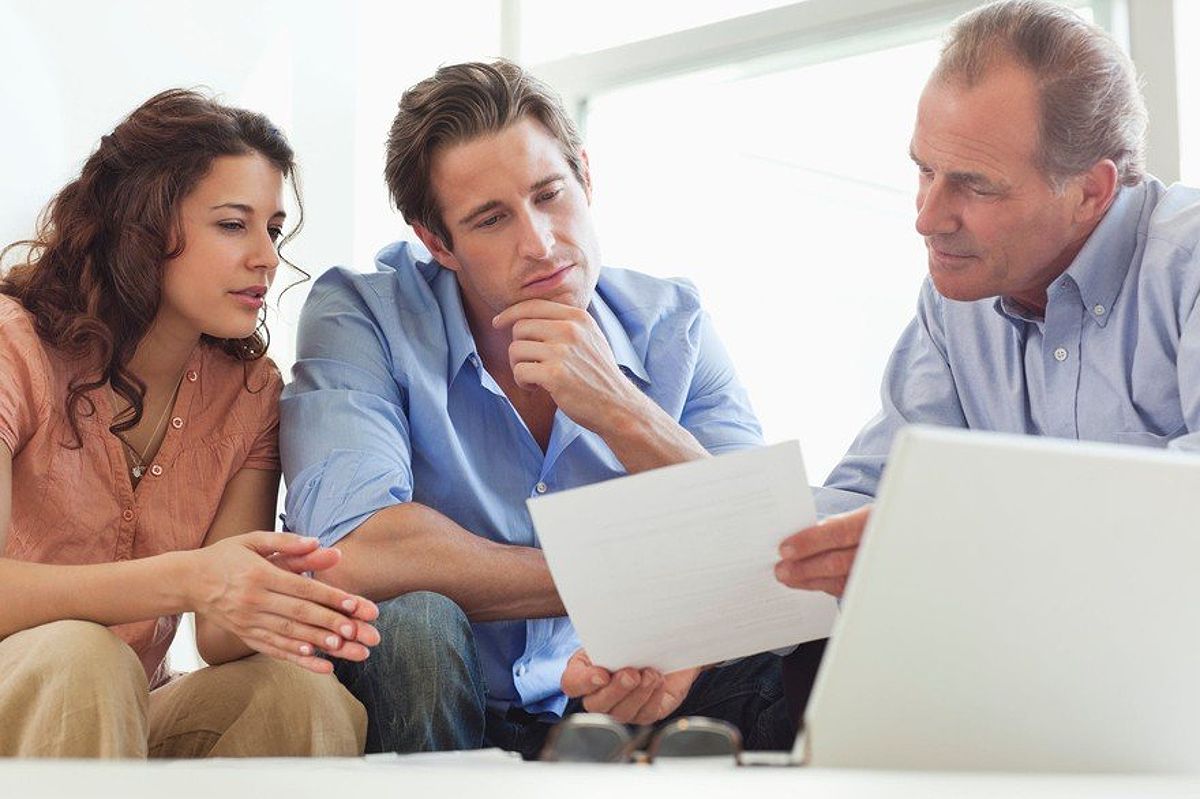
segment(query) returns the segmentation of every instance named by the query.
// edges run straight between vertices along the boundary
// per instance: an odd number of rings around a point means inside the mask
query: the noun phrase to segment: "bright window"
[[[820,482],[877,407],[880,380],[890,348],[912,314],[925,267],[924,247],[913,229],[915,172],[907,154],[917,100],[938,53],[936,41],[923,42],[761,75],[747,69],[704,72],[607,93],[590,99],[586,130],[596,188],[595,207],[606,263],[695,281],[750,392],[769,441],[798,437],[805,449],[810,481]]]
[[[530,64],[599,50],[790,4],[795,0],[692,0],[686,3],[664,2],[646,2],[642,0],[608,0],[602,3],[562,2],[558,0],[522,0],[520,15],[522,60]]]
[[[1200,87],[1196,83],[1196,76],[1200,74],[1200,54],[1192,48],[1200,36],[1200,4],[1194,0],[1175,0],[1176,63],[1179,109],[1181,173],[1181,181],[1195,187],[1200,185]]]

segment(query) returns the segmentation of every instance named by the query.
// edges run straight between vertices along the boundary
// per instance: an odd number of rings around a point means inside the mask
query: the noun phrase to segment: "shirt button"
[[[543,494],[547,492],[548,488],[547,484],[544,482],[538,482],[535,487],[535,491],[539,494]]]
[[[196,382],[198,378],[198,373],[194,370],[189,370],[186,375],[187,380],[190,382]]]
[[[1065,348],[1059,347],[1054,352],[1054,357],[1058,362],[1062,362],[1068,359],[1068,353]]]
[[[122,517],[124,521],[129,522],[133,520],[135,515],[133,509],[127,509],[122,512]]]
[[[1102,305],[1098,304],[1093,307],[1093,313],[1097,316],[1103,316],[1106,312],[1106,308]]]
[[[158,464],[154,464],[150,469],[150,473],[154,476],[161,476],[163,472],[163,468]]]
[[[183,426],[183,419],[180,417],[174,417],[171,421],[172,427],[176,429],[181,429]]]

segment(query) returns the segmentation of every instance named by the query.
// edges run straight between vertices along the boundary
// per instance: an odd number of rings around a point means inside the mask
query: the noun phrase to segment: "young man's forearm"
[[[640,395],[637,405],[628,411],[615,414],[612,423],[602,432],[597,431],[629,474],[635,474],[657,468],[709,457],[708,453],[695,437],[649,398]]]
[[[378,602],[412,591],[432,591],[446,596],[457,603],[473,622],[550,617],[566,615],[541,551],[535,548],[498,544],[469,532],[442,514],[419,503],[410,502],[380,510],[336,544],[343,556],[340,565],[319,575],[330,584]]]

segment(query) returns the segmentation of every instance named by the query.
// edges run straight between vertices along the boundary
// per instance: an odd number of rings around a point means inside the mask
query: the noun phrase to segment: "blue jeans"
[[[515,708],[502,715],[486,707],[486,688],[471,628],[463,611],[452,600],[433,592],[414,592],[381,603],[377,624],[382,640],[365,662],[334,661],[337,678],[368,710],[366,752],[408,752],[496,747],[536,757],[552,724]],[[790,749],[797,729],[784,692],[781,657],[765,652],[701,674],[681,706],[671,717],[702,715],[726,720],[740,728],[746,749]],[[567,715],[584,709],[576,699],[567,706]]]
[[[486,691],[472,630],[464,612],[450,598],[431,592],[413,592],[379,603],[380,614],[375,623],[382,640],[362,663],[333,659],[336,677],[366,709],[368,714],[366,753],[409,752],[474,749],[484,746]]]

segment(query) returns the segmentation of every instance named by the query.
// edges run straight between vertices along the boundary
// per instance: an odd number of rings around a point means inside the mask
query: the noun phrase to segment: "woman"
[[[377,641],[374,604],[301,575],[331,567],[340,556],[313,540],[271,531],[279,479],[276,406],[282,380],[265,354],[267,337],[259,314],[277,266],[284,221],[282,182],[294,176],[293,153],[281,133],[259,114],[220,105],[194,92],[173,90],[151,98],[101,141],[79,175],[53,199],[24,260],[0,279],[0,690],[0,754],[26,756],[356,755],[362,750],[366,714],[333,677],[321,653],[361,661]],[[164,657],[183,611],[196,611],[199,653],[214,666],[171,680]]]

